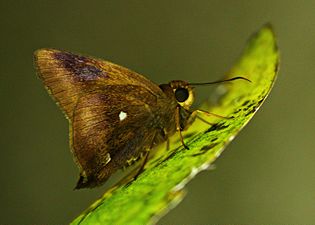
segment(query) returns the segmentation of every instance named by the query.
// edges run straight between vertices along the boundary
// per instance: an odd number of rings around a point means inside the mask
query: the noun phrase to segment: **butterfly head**
[[[188,83],[184,81],[178,80],[174,80],[169,83],[169,84],[174,94],[175,98],[179,105],[188,110],[190,108],[194,101],[194,94],[193,87]]]

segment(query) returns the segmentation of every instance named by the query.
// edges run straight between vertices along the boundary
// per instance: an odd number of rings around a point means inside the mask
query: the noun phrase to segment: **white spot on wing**
[[[127,113],[123,111],[122,110],[119,114],[119,118],[121,122],[122,121],[127,118]]]
[[[109,153],[106,153],[105,160],[105,165],[109,163],[111,161],[111,157]]]

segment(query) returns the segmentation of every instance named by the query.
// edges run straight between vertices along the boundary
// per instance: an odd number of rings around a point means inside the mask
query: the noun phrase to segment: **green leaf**
[[[116,187],[109,191],[86,211],[72,222],[73,225],[78,224],[84,225],[91,224],[153,224],[164,214],[179,203],[185,193],[183,189],[186,183],[199,172],[207,168],[221,153],[227,145],[243,127],[247,124],[266,98],[272,87],[277,74],[279,57],[275,37],[270,25],[264,25],[249,41],[239,61],[231,70],[228,77],[243,76],[251,80],[251,83],[243,80],[239,80],[225,83],[219,86],[210,99],[215,100],[216,104],[212,107],[205,105],[202,109],[221,115],[232,117],[228,119],[219,118],[202,115],[204,119],[214,124],[210,125],[198,120],[185,133],[185,141],[190,150],[181,147],[176,136],[172,137],[171,146],[180,146],[169,151],[165,152],[165,145],[161,145],[157,151],[156,157],[148,163],[145,170],[133,182]]]

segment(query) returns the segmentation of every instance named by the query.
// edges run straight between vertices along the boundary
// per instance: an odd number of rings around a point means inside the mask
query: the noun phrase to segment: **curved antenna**
[[[239,76],[235,77],[228,79],[211,82],[199,83],[188,83],[193,86],[200,85],[208,85],[220,83],[232,81],[237,80],[244,80],[250,82],[251,82],[250,80],[244,77]]]

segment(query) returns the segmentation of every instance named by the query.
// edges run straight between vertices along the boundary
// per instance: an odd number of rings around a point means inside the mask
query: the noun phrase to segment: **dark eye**
[[[189,93],[187,89],[185,88],[177,88],[175,91],[175,96],[177,101],[180,102],[184,102],[188,99],[189,95]]]

